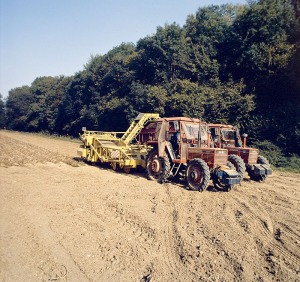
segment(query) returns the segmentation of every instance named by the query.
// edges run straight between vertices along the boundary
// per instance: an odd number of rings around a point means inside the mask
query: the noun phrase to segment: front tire
[[[270,164],[268,160],[264,156],[260,155],[258,157],[257,163],[259,164],[266,165],[270,166]]]
[[[268,175],[255,175],[252,173],[249,174],[251,180],[259,182],[262,182],[266,180],[267,176]],[[268,160],[264,157],[260,155],[258,157],[257,164],[266,165],[270,167],[270,164]]]
[[[146,166],[147,178],[150,180],[155,180],[161,183],[165,182],[170,175],[171,166],[169,158],[166,152],[165,151],[165,155],[163,158],[159,157],[158,153],[159,152],[155,149],[150,152],[148,158],[147,156]]]
[[[228,192],[234,188],[234,185],[230,184],[226,184],[221,182],[215,174],[212,179],[213,179],[213,182],[215,190],[221,192]]]
[[[210,173],[208,165],[201,159],[194,159],[189,162],[189,163],[187,167],[186,174],[186,178],[188,186],[191,190],[197,191],[201,192],[207,189],[209,183],[210,177]]]
[[[242,158],[237,155],[230,154],[228,157],[228,161],[233,164],[236,170],[241,177],[241,181],[243,179],[246,169],[245,163],[244,162]]]

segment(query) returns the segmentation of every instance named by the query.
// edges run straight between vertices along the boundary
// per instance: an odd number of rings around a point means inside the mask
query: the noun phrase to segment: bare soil
[[[16,132],[0,131],[0,206],[1,212],[0,281],[300,281],[300,174],[276,172],[262,184],[245,179],[243,183],[228,193],[214,192],[210,189],[202,193],[189,191],[179,184],[160,184],[146,179],[143,173],[126,174],[113,171],[105,167],[88,165],[75,159],[79,143]]]

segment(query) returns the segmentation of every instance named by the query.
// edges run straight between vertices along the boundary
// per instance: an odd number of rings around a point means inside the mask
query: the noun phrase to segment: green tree
[[[42,77],[36,78],[32,84],[30,89],[34,97],[34,101],[31,105],[29,111],[27,119],[28,125],[28,130],[33,131],[47,131],[52,133],[56,131],[56,127],[58,115],[58,110],[59,106],[62,102],[64,94],[65,89],[71,79],[60,75],[60,77]]]
[[[8,129],[24,131],[28,130],[27,117],[28,117],[30,108],[34,101],[34,96],[31,91],[29,86],[18,87],[13,89],[9,91],[9,94],[6,103],[7,125]]]
[[[158,113],[163,117],[165,113],[165,106],[167,99],[167,90],[160,86],[145,85],[138,83],[134,83],[131,85],[131,89],[126,100],[127,106],[126,112],[127,120],[131,120],[136,117],[139,112],[149,112]]]
[[[243,11],[244,7],[239,5],[235,6],[231,5],[216,6],[212,6],[201,8],[197,11],[196,15],[192,15],[188,16],[186,23],[184,27],[186,34],[189,50],[190,58],[194,63],[194,67],[198,82],[202,84],[207,84],[210,80],[214,81],[219,79],[220,65],[218,59],[223,49],[218,47],[225,41],[229,28],[233,23],[236,17]]]
[[[297,23],[295,12],[290,2],[285,0],[263,0],[265,1],[251,2],[249,8],[241,15],[237,19],[232,26],[231,31],[227,37],[225,46],[223,46],[227,53],[227,57],[223,56],[224,61],[222,63],[226,68],[226,72],[233,75],[234,80],[243,78],[248,86],[256,89],[256,94],[260,100],[265,100],[270,101],[270,96],[276,96],[276,100],[281,99],[285,100],[292,95],[289,87],[290,81],[287,75],[287,70],[293,56],[298,46],[294,41],[294,35],[291,37],[291,30],[295,30]]]
[[[78,132],[80,132],[82,126],[88,126],[87,124],[83,125],[80,122],[80,118],[84,115],[86,119],[88,113],[90,104],[93,104],[93,100],[91,92],[89,90],[89,86],[91,82],[88,72],[86,70],[76,73],[69,83],[66,87],[65,92],[63,96],[61,104],[58,109],[56,124],[56,128],[59,133],[63,134],[78,135]]]
[[[256,97],[256,109],[248,120],[248,130],[251,136],[249,141],[262,140],[270,140],[287,152],[299,152],[299,126],[300,120],[299,113],[300,109],[299,60],[300,32],[299,3],[287,0],[265,0],[250,2],[249,8],[235,20],[225,41],[226,44],[222,46],[227,55],[222,57],[221,63],[224,68],[223,73],[236,79],[243,79],[249,91],[254,93]]]
[[[136,80],[141,82],[144,84],[152,84],[150,85],[158,84],[162,85],[178,78],[182,78],[193,75],[195,71],[194,64],[191,60],[189,54],[185,32],[180,26],[175,23],[171,24],[172,25],[167,24],[163,27],[158,27],[156,33],[152,36],[148,36],[138,41],[137,46],[138,56],[134,64],[136,72]]]
[[[6,119],[5,104],[3,100],[1,93],[0,96],[0,129],[3,129],[5,127],[6,123]]]
[[[191,82],[188,80],[176,80],[169,84],[169,98],[167,103],[167,107],[166,109],[167,115],[174,116],[184,116],[198,118],[202,118],[204,113],[204,104],[205,102],[203,93],[201,93],[200,87],[197,83]]]
[[[255,108],[255,104],[254,95],[248,92],[245,84],[242,81],[238,83],[231,82],[220,84],[215,87],[211,87],[205,86],[201,87],[201,92],[205,95],[204,110],[204,119],[209,122],[231,124],[237,124],[244,128],[246,125],[247,121]]]

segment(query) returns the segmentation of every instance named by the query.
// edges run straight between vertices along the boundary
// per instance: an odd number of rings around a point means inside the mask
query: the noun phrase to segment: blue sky
[[[131,42],[136,43],[139,39],[156,32],[157,26],[162,26],[166,23],[171,23],[175,22],[183,26],[188,15],[195,14],[199,7],[211,5],[221,5],[227,3],[234,3],[246,4],[245,0],[139,0],[0,0],[0,92],[3,97],[7,97],[9,89],[31,84],[35,78],[42,76],[55,76],[64,75],[68,76],[80,71],[93,55],[106,53],[123,42]]]

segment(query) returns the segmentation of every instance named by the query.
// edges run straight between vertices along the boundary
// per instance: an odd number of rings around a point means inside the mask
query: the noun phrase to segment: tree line
[[[300,148],[300,3],[296,0],[262,0],[250,2],[246,5],[215,5],[201,8],[193,15],[188,16],[183,27],[175,23],[157,27],[156,33],[142,38],[136,43],[123,43],[103,55],[92,56],[83,69],[72,76],[38,77],[29,85],[11,89],[5,104],[0,95],[0,126],[15,130],[77,136],[83,125],[92,130],[105,130],[124,131],[138,112],[154,112],[164,116],[184,116],[197,117],[209,122],[235,124],[249,134],[249,141],[270,151],[279,150],[285,154],[299,154]]]

